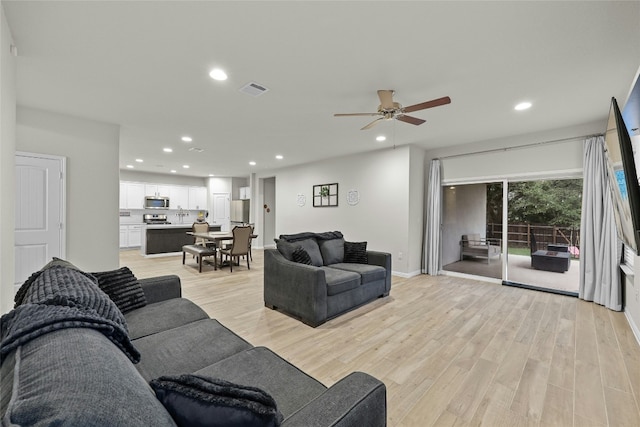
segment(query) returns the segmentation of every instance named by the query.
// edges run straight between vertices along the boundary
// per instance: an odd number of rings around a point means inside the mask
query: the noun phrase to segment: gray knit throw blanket
[[[125,353],[134,364],[140,361],[140,354],[130,341],[125,318],[113,301],[100,289],[92,276],[71,268],[60,266],[54,266],[43,271],[33,280],[25,284],[26,289],[21,289],[20,305],[0,318],[0,357],[4,358],[11,351],[35,338],[53,331],[68,328],[90,328],[100,331]]]
[[[294,242],[303,240],[311,238],[318,240],[327,240],[338,239],[343,238],[343,234],[339,231],[330,231],[328,232],[317,233],[313,232],[304,232],[295,234],[285,235],[280,235],[279,238],[286,241],[290,242]]]

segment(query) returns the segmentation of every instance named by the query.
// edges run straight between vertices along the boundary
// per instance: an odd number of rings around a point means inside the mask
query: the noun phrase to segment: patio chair
[[[461,247],[461,251],[460,260],[462,261],[465,256],[480,258],[486,258],[489,265],[492,257],[501,257],[501,239],[481,238],[479,234],[467,234],[462,236],[460,243]]]

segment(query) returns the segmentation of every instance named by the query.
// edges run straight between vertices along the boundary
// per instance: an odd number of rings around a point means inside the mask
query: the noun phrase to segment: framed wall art
[[[334,207],[338,206],[338,183],[333,183],[329,184],[322,184],[313,186],[313,207]]]

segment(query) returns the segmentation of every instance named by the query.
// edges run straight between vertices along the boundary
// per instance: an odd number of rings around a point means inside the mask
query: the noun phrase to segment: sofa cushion
[[[128,325],[130,338],[135,339],[185,325],[197,321],[210,318],[205,311],[194,303],[187,299],[181,298],[175,298],[147,305],[146,306],[129,312],[124,315]]]
[[[324,265],[323,259],[318,244],[315,239],[307,239],[295,242],[294,245],[297,246],[301,246],[309,254],[311,261],[311,265],[319,267]]]
[[[329,240],[322,240],[318,241],[324,264],[327,265],[344,262],[344,246],[345,242],[344,239],[331,239]]]
[[[339,263],[337,264],[333,264],[329,267],[336,269],[338,269],[359,274],[361,277],[361,283],[364,284],[372,282],[378,280],[384,280],[386,277],[386,269],[380,266],[364,264],[348,263]]]
[[[344,251],[345,253],[343,262],[348,263],[357,263],[366,264],[368,263],[367,250],[367,242],[344,242]]]
[[[190,373],[252,347],[249,343],[213,319],[205,319],[182,326],[133,340],[134,344],[141,354],[141,361],[135,366],[147,381],[165,375],[174,375],[186,373]]]
[[[248,385],[262,389],[273,397],[279,410],[285,419],[324,392],[327,388],[319,382],[268,349],[263,347],[256,347],[248,350],[243,351],[217,363],[199,370],[194,374],[223,379],[234,383]]]
[[[128,267],[123,267],[115,270],[91,273],[98,280],[98,285],[111,299],[118,307],[122,313],[126,313],[137,308],[144,307],[147,303],[145,295],[143,290],[137,279]]]
[[[361,278],[359,274],[354,272],[346,271],[343,269],[337,269],[330,267],[321,267],[325,272],[325,278],[327,286],[327,295],[331,296],[336,295],[349,290],[357,288],[361,283]]]
[[[311,265],[312,263],[311,259],[308,253],[305,249],[300,246],[298,246],[293,252],[292,257],[294,262],[300,263],[302,264]]]
[[[220,426],[228,427],[232,426],[245,427],[276,427],[281,424],[283,417],[279,411],[273,398],[267,393],[259,388],[235,384],[224,380],[189,374],[175,376],[165,376],[152,380],[150,384],[155,392],[157,397],[163,404],[179,427],[211,427]]]
[[[12,387],[5,387],[4,375],[2,394],[8,393],[12,395],[3,418],[3,424],[10,421],[9,425],[36,426],[58,425],[71,426],[176,426],[169,414],[157,400],[152,390],[123,353],[98,331],[82,328],[59,330],[39,337],[17,348],[2,363],[2,371],[8,368],[5,364],[13,362]]]
[[[283,256],[285,258],[290,261],[293,261],[293,253],[299,245],[294,244],[282,239],[276,239],[276,246],[278,250]]]

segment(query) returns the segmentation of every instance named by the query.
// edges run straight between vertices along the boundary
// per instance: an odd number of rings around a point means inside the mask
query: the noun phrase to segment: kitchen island
[[[192,224],[147,224],[142,227],[141,252],[143,256],[157,256],[181,253],[183,245],[189,245],[194,243],[194,237],[186,233],[192,231]],[[210,225],[210,231],[220,231],[220,225]]]

